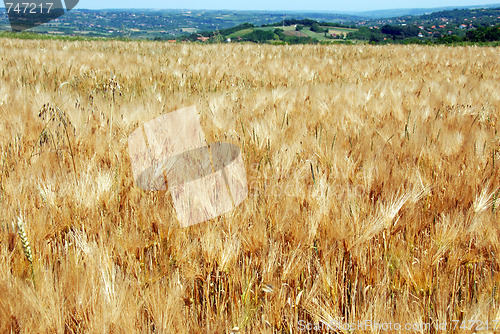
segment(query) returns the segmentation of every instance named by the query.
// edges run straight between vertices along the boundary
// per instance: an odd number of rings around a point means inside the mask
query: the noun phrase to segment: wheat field
[[[500,49],[486,47],[358,46],[279,46],[244,44],[222,45],[170,44],[154,42],[16,40],[0,38],[0,213],[0,333],[213,333],[396,332],[385,328],[331,326],[354,323],[431,324],[412,328],[405,332],[434,333],[437,325],[447,324],[446,332],[490,331],[500,316],[500,230],[498,213],[500,148]],[[138,126],[162,114],[193,105],[197,107],[208,142],[227,142],[240,146],[245,164],[249,191],[246,200],[228,214],[188,228],[180,228],[168,191],[148,192],[135,187],[127,147],[128,136]]]

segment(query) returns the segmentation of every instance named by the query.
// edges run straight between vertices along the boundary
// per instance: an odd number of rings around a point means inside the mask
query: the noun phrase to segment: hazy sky
[[[471,0],[458,0],[453,1],[445,0],[430,0],[408,1],[386,0],[375,1],[373,0],[329,1],[325,0],[264,0],[242,1],[234,0],[230,1],[226,0],[190,0],[176,1],[144,0],[140,1],[136,0],[81,0],[76,8],[98,9],[111,8],[147,8],[190,9],[221,9],[250,10],[311,10],[334,11],[360,11],[397,8],[428,8],[448,6],[456,6],[475,5],[499,3],[499,0],[481,0],[477,1]]]

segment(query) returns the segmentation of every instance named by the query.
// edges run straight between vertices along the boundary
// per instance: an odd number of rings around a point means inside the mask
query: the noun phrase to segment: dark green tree
[[[316,32],[320,33],[325,31],[327,30],[323,28],[318,24],[320,23],[313,23],[311,26],[310,30]]]

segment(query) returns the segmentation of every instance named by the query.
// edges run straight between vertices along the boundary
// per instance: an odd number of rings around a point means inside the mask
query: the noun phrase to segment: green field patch
[[[286,27],[280,26],[272,26],[268,27],[260,27],[255,29],[257,29],[270,31],[274,31],[276,29],[280,29],[284,31],[295,31],[296,29],[296,27],[294,26],[284,26]]]
[[[309,37],[317,39],[319,41],[324,41],[328,40],[324,35],[324,33],[320,33],[311,31],[312,30],[306,29],[304,28],[301,32],[305,33]]]
[[[183,32],[190,33],[195,33],[199,30],[195,28],[181,28],[182,33]]]
[[[227,36],[227,37],[234,38],[238,37],[242,37],[254,31],[254,29],[250,28],[249,29],[245,29],[237,31]]]

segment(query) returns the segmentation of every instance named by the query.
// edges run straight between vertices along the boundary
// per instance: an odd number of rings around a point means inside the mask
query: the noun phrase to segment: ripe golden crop
[[[65,332],[254,333],[299,332],[303,323],[346,324],[367,320],[379,323],[441,323],[455,320],[500,321],[498,278],[500,237],[498,218],[500,138],[498,120],[500,109],[500,49],[479,47],[370,46],[279,46],[244,44],[222,45],[168,44],[156,42],[84,41],[76,42],[0,39],[0,208],[0,332]],[[168,192],[147,192],[134,186],[126,139],[137,126],[164,113],[196,105],[208,142],[227,142],[240,146],[247,169],[249,197],[233,211],[210,221],[184,229],[179,226]],[[24,255],[29,244],[31,261]],[[23,233],[17,227],[22,218]]]

